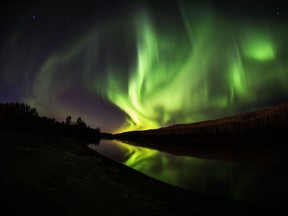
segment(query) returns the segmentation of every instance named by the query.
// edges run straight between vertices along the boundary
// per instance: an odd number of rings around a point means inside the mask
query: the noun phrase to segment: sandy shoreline
[[[190,192],[158,181],[105,157],[90,149],[83,143],[74,140],[47,134],[21,133],[10,130],[0,129],[0,169],[1,173],[0,186],[1,206],[1,215],[84,215],[241,215],[252,212],[259,213],[260,208],[246,204],[223,199],[214,199]],[[261,210],[266,211],[262,206]]]

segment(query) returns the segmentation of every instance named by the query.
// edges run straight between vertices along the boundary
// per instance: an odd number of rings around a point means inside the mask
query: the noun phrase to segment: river
[[[288,194],[288,164],[263,164],[213,160],[189,156],[180,156],[152,149],[131,145],[118,141],[102,140],[99,145],[89,145],[90,148],[114,160],[124,164],[145,174],[161,181],[202,194],[218,198],[221,197],[253,203],[266,203],[277,202],[287,198]]]

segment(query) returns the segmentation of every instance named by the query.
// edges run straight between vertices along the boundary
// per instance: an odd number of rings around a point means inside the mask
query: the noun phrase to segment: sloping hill
[[[288,103],[285,103],[259,110],[218,119],[188,124],[184,124],[174,125],[157,129],[140,131],[133,131],[116,134],[112,137],[132,144],[141,145],[163,150],[179,154],[188,154],[212,157],[212,158],[233,159],[240,158],[238,159],[253,160],[257,157],[263,160],[271,159],[279,161],[287,161],[288,155],[287,139],[288,125]]]
[[[133,131],[116,134],[115,133],[115,137],[129,137],[142,135],[149,136],[175,136],[187,135],[191,137],[224,136],[236,136],[259,135],[263,135],[264,132],[270,134],[286,132],[288,125],[288,103],[286,103],[256,111],[245,113],[218,119],[199,122],[195,123],[187,124],[182,124],[174,125],[157,129],[138,131]]]

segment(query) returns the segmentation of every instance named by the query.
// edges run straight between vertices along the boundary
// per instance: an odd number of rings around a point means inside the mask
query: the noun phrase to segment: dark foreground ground
[[[0,215],[109,215],[249,215],[253,214],[258,215],[262,212],[268,213],[265,206],[258,207],[223,199],[215,199],[199,195],[155,180],[125,166],[117,163],[101,155],[90,149],[83,143],[74,140],[46,134],[16,132],[10,129],[0,129]],[[274,213],[280,210],[279,206],[268,210]]]

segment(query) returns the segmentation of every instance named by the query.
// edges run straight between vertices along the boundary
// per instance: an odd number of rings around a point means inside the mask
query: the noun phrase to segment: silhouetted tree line
[[[175,125],[168,127],[158,129],[142,131],[133,131],[115,135],[114,137],[130,139],[161,139],[164,137],[165,139],[174,137],[178,139],[182,137],[204,138],[215,137],[234,137],[257,136],[262,136],[271,134],[280,135],[287,134],[288,124],[288,104],[283,104],[256,111],[236,115],[215,120],[205,121],[196,123]]]
[[[85,122],[79,117],[75,123],[72,120],[71,116],[66,117],[66,122],[62,121],[61,123],[54,118],[40,117],[36,109],[37,108],[31,108],[28,104],[22,103],[6,103],[4,104],[0,104],[0,127],[4,127],[16,129],[24,132],[28,130],[35,132],[46,133],[52,133],[63,136],[77,139],[85,141],[99,142],[102,137],[102,134],[99,127],[94,129],[87,126]]]
[[[213,159],[236,160],[241,160],[247,162],[273,162],[287,163],[288,149],[287,141],[288,123],[288,103],[264,109],[219,119],[189,124],[184,124],[174,125],[158,129],[139,131],[132,131],[113,135],[113,138],[128,142],[129,144],[140,145],[182,155],[190,155]]]

